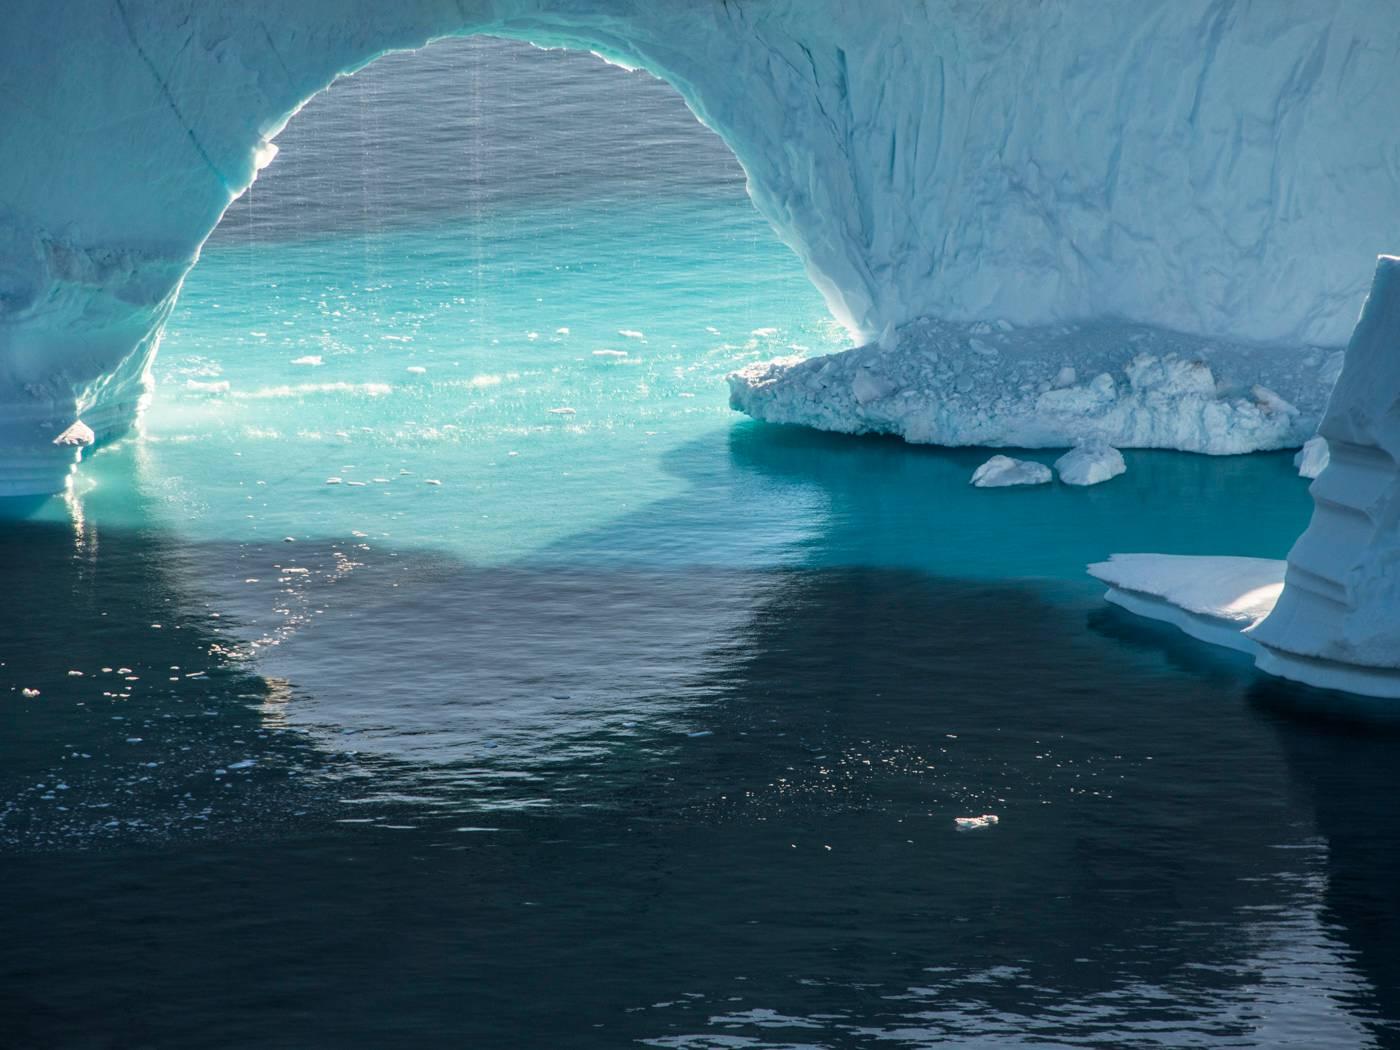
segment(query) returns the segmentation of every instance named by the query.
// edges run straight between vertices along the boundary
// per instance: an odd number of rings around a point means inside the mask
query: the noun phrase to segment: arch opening
[[[201,516],[233,511],[251,490],[259,533],[343,535],[411,506],[416,528],[480,562],[532,550],[684,487],[662,464],[663,452],[729,423],[722,376],[756,357],[836,349],[845,341],[792,256],[752,207],[742,173],[725,144],[693,119],[671,88],[643,74],[610,67],[589,55],[474,35],[383,58],[319,96],[287,126],[278,158],[227,212],[185,284],[155,365],[157,396],[144,417],[149,446],[143,469],[154,484],[181,490]],[[304,501],[322,487],[327,497],[308,510]],[[270,495],[293,488],[286,507]]]

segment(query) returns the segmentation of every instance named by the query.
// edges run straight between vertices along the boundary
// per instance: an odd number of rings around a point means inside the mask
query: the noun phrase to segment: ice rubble
[[[1044,484],[1052,480],[1051,470],[1042,464],[1001,455],[995,455],[978,467],[969,481],[973,486],[983,488]]]
[[[1126,472],[1126,465],[1120,451],[1102,442],[1092,442],[1076,447],[1055,461],[1055,469],[1061,481],[1069,485],[1086,486],[1100,484]]]
[[[121,432],[136,417],[163,324],[209,230],[275,151],[271,139],[309,96],[389,49],[416,47],[439,35],[487,32],[594,52],[667,78],[744,163],[754,203],[800,257],[837,318],[866,340],[925,316],[966,324],[1002,317],[1031,331],[1100,317],[1217,340],[1291,347],[1340,345],[1365,285],[1366,267],[1400,216],[1400,157],[1395,153],[1392,80],[1400,50],[1400,5],[1361,0],[1255,5],[1236,0],[1047,0],[1036,4],[807,0],[398,0],[239,0],[10,0],[0,41],[0,96],[21,100],[0,118],[0,492],[52,492],[81,450],[47,440],[81,417],[101,442]],[[1185,425],[1191,443],[1266,448],[1283,424],[1223,407],[1247,437],[1222,441]],[[976,386],[992,402],[1009,397],[1012,425],[1025,430],[1025,392]],[[1107,370],[1119,386],[1126,359],[1109,368],[1069,361],[1087,380]],[[868,394],[900,376],[878,372],[850,381]],[[917,432],[978,429],[932,420],[909,424]],[[1307,414],[1291,391],[1263,378],[1260,383]],[[836,413],[862,426],[862,414],[846,406]],[[974,386],[960,392],[967,418]]]
[[[1382,257],[1320,428],[1330,459],[1310,488],[1315,505],[1312,520],[1284,562],[1261,562],[1241,569],[1244,559],[1173,559],[1160,555],[1117,556],[1089,570],[1112,585],[1109,598],[1145,615],[1172,621],[1199,637],[1252,652],[1261,670],[1313,685],[1400,699],[1400,575],[1393,570],[1400,553],[1400,421],[1394,410],[1400,390],[1400,258]]]
[[[1104,323],[1018,329],[1007,323],[961,324],[924,319],[903,327],[894,339],[831,355],[754,363],[729,376],[731,406],[759,419],[851,433],[891,433],[913,442],[950,446],[1061,447],[1100,443],[1116,447],[1169,448],[1217,455],[1299,446],[1314,433],[1344,355],[1338,350],[1262,348],[1198,338],[1137,325]]]

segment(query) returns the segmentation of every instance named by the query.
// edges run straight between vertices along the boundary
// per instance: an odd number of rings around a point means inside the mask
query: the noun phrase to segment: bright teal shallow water
[[[283,135],[284,153],[212,239],[169,327],[145,433],[85,463],[74,497],[0,529],[0,856],[9,906],[0,910],[0,1047],[307,1047],[1396,1046],[1400,1012],[1400,840],[1393,823],[1398,739],[1387,713],[1285,685],[1105,606],[1082,566],[1118,549],[1283,556],[1309,509],[1286,453],[1226,459],[1128,452],[1129,474],[1094,489],[972,490],[966,480],[987,450],[942,450],[751,424],[726,409],[723,373],[753,358],[843,345],[795,262],[748,206],[736,165],[663,87],[586,59],[482,41],[389,58],[316,102]],[[958,834],[954,816],[999,813],[988,833]]]

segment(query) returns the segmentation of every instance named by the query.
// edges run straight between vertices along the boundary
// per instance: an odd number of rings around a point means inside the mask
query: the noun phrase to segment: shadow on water
[[[719,458],[694,447],[675,454],[696,484],[679,505],[652,508],[546,552],[537,563],[489,569],[349,538],[292,546],[184,545],[156,533],[30,523],[0,526],[6,732],[0,743],[0,837],[12,905],[0,917],[0,1013],[12,1046],[222,1046],[256,1040],[274,1045],[681,1046],[1166,1045],[1350,1046],[1394,1044],[1394,830],[1381,812],[1394,780],[1388,742],[1375,734],[1325,733],[1258,703],[1260,683],[1233,663],[1172,654],[1103,611],[1092,588],[933,572],[899,525],[908,477],[965,465],[872,442],[833,472],[830,440],[738,429]],[[793,486],[789,511],[826,510],[775,562],[727,566],[645,542],[658,517],[733,515],[757,473]],[[959,834],[954,816],[998,813],[996,827]],[[921,507],[933,537],[953,513]]]

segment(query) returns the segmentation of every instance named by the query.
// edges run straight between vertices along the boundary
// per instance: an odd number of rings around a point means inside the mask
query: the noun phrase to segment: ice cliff
[[[1341,345],[1364,290],[1370,260],[1400,234],[1400,137],[1395,133],[1393,80],[1400,56],[1400,6],[1368,0],[1147,0],[1048,0],[1018,4],[955,0],[303,0],[10,0],[0,43],[0,365],[0,493],[56,490],[83,445],[52,442],[80,418],[102,442],[133,420],[164,320],[205,236],[274,151],[270,141],[306,98],[389,49],[416,47],[437,36],[483,32],[593,51],[668,79],[744,163],[755,204],[804,261],[837,318],[869,339],[923,318],[969,325],[1001,318],[1022,329],[1108,319],[1210,340],[1289,347]],[[1257,424],[1278,444],[1299,428],[1275,418]],[[1287,412],[1262,395],[1242,394],[1273,413]],[[1261,385],[1296,408],[1289,392]]]

